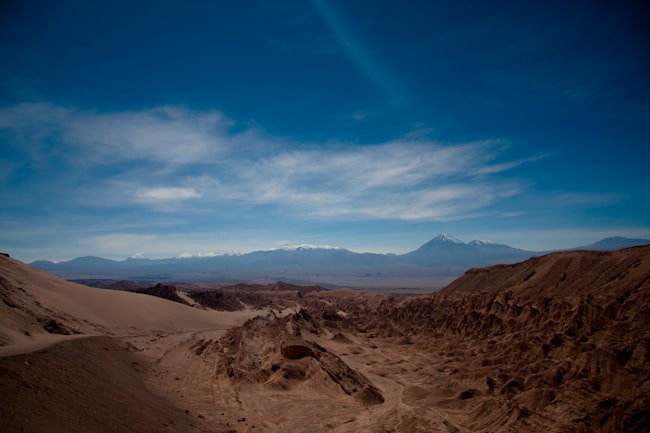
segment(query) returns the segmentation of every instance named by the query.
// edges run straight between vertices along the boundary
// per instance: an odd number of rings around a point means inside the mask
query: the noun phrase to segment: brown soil
[[[80,288],[39,273],[18,262],[0,257],[2,276],[2,350],[7,355],[64,339],[44,350],[0,358],[1,411],[0,431],[25,431],[332,432],[650,432],[650,246],[608,253],[582,252],[557,253],[518,264],[471,270],[438,294],[401,299],[346,290],[312,291],[291,298],[301,309],[262,312],[243,324],[221,312],[204,311],[132,293],[127,302],[140,302],[141,311],[163,309],[165,314],[135,320],[122,310],[97,312],[98,323],[86,311],[95,304]],[[88,305],[85,312],[69,307],[76,303],[49,295],[44,285]],[[111,302],[125,302],[117,298],[102,298],[105,310]],[[78,338],[89,333],[112,336]],[[163,318],[171,312],[173,325]]]
[[[145,373],[150,367],[147,360],[114,339],[106,337],[90,337],[58,344],[39,352],[0,358],[0,388],[2,392],[2,400],[0,404],[0,431],[7,432],[113,432],[222,432],[226,427],[210,423],[182,410],[154,393],[146,386]]]

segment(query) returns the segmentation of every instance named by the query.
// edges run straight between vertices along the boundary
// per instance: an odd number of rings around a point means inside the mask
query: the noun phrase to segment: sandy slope
[[[68,337],[62,337],[62,333],[67,334],[115,335],[156,330],[173,331],[192,329],[226,329],[239,324],[259,313],[253,312],[219,312],[198,310],[180,304],[141,294],[91,288],[66,281],[47,273],[30,267],[14,259],[0,256],[0,280],[3,302],[0,306],[1,319],[0,324],[0,355],[28,351]],[[52,319],[62,329],[53,334],[45,331],[42,326]]]
[[[90,433],[99,432],[113,432],[162,433],[219,432],[224,430],[215,429],[203,420],[176,407],[150,390],[145,384],[145,372],[149,368],[147,360],[114,339],[106,337],[92,337],[66,342],[52,346],[40,352],[0,358],[0,432]]]
[[[198,330],[220,336],[228,329],[243,323],[261,312],[220,312],[200,310],[158,298],[134,293],[95,289],[68,282],[9,258],[0,256],[0,351],[0,431],[63,432],[214,432],[228,431],[227,427],[216,422],[210,422],[158,395],[163,385],[151,372],[156,371],[151,362],[157,360],[148,352],[155,351],[158,340],[165,342],[162,353],[175,345],[175,335],[182,340]],[[142,343],[139,347],[125,343],[129,339]]]

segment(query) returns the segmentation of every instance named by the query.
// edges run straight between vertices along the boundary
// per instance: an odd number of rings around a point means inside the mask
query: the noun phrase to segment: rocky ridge
[[[349,290],[304,290],[280,282],[273,287],[241,288],[242,293],[264,291],[263,301],[286,299],[283,304],[268,304],[264,313],[230,329],[197,328],[192,331],[132,331],[118,338],[132,355],[124,355],[140,379],[129,386],[140,387],[140,381],[197,423],[185,424],[184,431],[274,432],[278,431],[343,432],[369,431],[374,432],[646,432],[650,427],[650,246],[607,252],[574,251],[551,254],[516,264],[472,269],[437,294],[403,297]],[[83,329],[83,324],[67,313],[41,309],[29,296],[28,268],[20,268],[20,273],[2,280],[3,310],[18,317],[47,314],[68,329]],[[5,386],[15,386],[14,376],[33,389],[41,389],[39,383],[59,383],[61,375],[39,373],[38,382],[30,383],[23,362],[36,363],[41,356],[31,353],[28,358],[8,358],[0,364],[8,373]],[[35,319],[29,322],[29,332],[56,333]],[[83,340],[99,357],[108,341]],[[102,357],[103,371],[116,374],[123,368]],[[68,290],[65,282],[39,274],[42,282]],[[54,363],[66,346],[61,344],[44,356]],[[187,313],[225,314],[175,305]],[[166,287],[157,287],[158,295],[177,292]],[[145,305],[144,295],[129,295]],[[24,391],[19,400],[34,403]],[[56,420],[57,411],[49,409],[50,418]],[[24,290],[13,281],[24,281]]]
[[[650,247],[638,247],[612,252],[564,252],[531,259],[523,263],[470,270],[439,293],[397,301],[388,298],[366,313],[355,312],[356,327],[365,334],[396,338],[417,346],[425,353],[435,353],[457,366],[451,373],[471,384],[458,398],[475,400],[467,426],[472,431],[483,428],[535,430],[535,425],[553,421],[560,431],[646,431],[650,425],[650,373],[648,369],[650,356]],[[342,302],[336,308],[347,308]]]

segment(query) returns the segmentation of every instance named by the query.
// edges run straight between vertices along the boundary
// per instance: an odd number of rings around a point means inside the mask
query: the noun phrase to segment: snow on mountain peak
[[[490,240],[474,240],[469,243],[472,245],[482,246],[489,245],[496,245],[496,243]]]
[[[447,233],[443,233],[436,238],[436,240],[444,242],[447,242],[455,244],[465,244],[462,241],[452,236]]]
[[[130,259],[137,260],[141,260],[146,259],[146,257],[140,253],[135,253],[128,258]]]
[[[338,247],[324,245],[301,244],[297,245],[289,244],[285,244],[278,250],[289,251],[314,250],[338,250],[342,248]]]

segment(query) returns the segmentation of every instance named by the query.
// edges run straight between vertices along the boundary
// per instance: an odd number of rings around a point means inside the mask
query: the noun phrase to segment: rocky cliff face
[[[357,315],[359,328],[383,336],[401,335],[424,351],[446,357],[455,370],[455,375],[475,383],[460,397],[479,401],[465,425],[472,430],[486,426],[502,431],[509,428],[522,429],[548,422],[560,431],[642,431],[649,428],[650,378],[648,366],[650,359],[650,246],[610,252],[564,252],[531,259],[523,263],[471,270],[437,294],[398,301],[386,299],[374,311]]]
[[[218,376],[237,392],[242,401],[264,395],[285,401],[339,401],[342,406],[364,408],[369,418],[352,417],[347,429],[398,431],[591,432],[634,432],[650,430],[650,246],[611,252],[563,252],[535,258],[522,263],[471,270],[439,293],[401,299],[346,290],[311,292],[301,298],[301,311],[290,316],[258,318],[230,331],[201,356],[216,359]],[[336,425],[337,408],[325,413],[316,411],[311,415],[330,420],[323,432]]]

